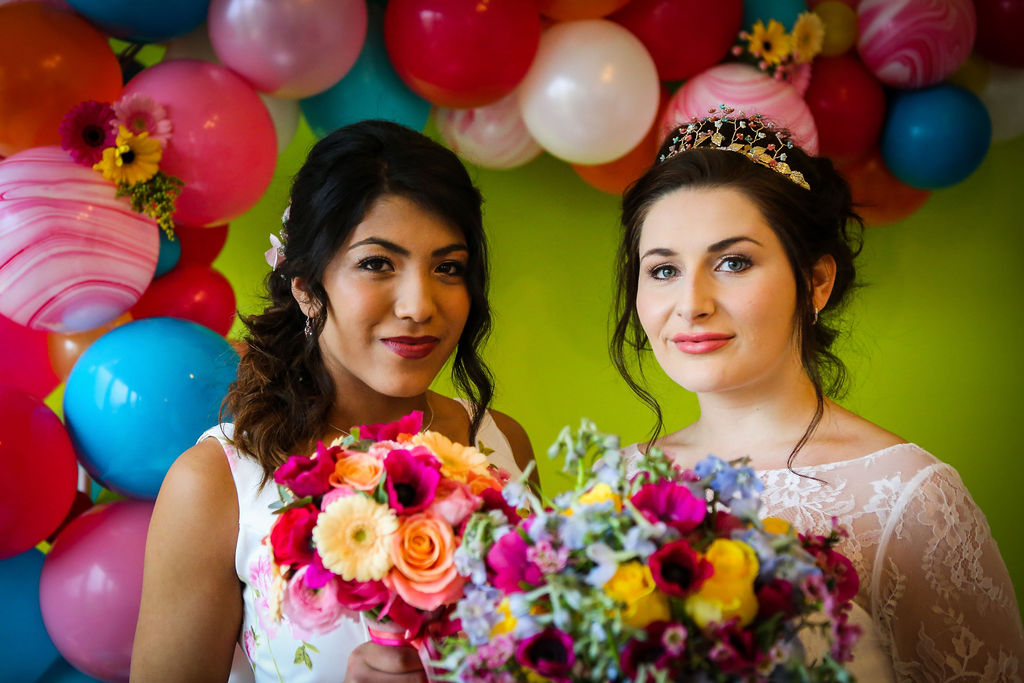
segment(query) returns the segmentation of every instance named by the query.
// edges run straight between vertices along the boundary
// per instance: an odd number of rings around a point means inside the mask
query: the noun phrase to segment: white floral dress
[[[764,485],[762,515],[783,518],[803,532],[827,533],[834,517],[851,532],[838,548],[855,564],[861,583],[852,619],[866,628],[850,670],[860,681],[893,680],[930,681],[1022,681],[1024,653],[1024,633],[1012,583],[983,513],[974,502],[955,469],[914,444],[898,444],[851,460],[811,467],[796,467],[800,475],[785,469],[758,471]],[[637,457],[634,446],[625,455]]]

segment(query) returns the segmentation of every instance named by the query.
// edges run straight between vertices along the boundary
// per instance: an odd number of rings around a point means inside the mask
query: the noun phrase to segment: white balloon
[[[434,114],[438,129],[446,144],[462,158],[481,167],[499,169],[508,169],[523,165],[537,157],[543,151],[525,126],[520,112],[517,93],[513,92],[495,103],[474,109],[458,109],[436,108]]]
[[[611,21],[594,19],[558,23],[546,30],[542,37],[534,62],[519,88],[522,115],[526,126],[536,141],[551,154],[572,163],[591,165],[605,163],[621,157],[635,147],[647,133],[657,113],[659,100],[659,80],[653,60],[641,42],[625,28]]]
[[[979,94],[989,113],[992,124],[992,138],[994,142],[1011,140],[1024,132],[1024,69],[1015,69],[991,63],[988,81]]]

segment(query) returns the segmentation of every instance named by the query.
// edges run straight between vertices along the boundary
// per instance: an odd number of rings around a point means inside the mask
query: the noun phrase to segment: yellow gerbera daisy
[[[424,446],[436,455],[442,464],[441,472],[445,476],[463,483],[467,482],[470,473],[486,474],[488,470],[487,458],[475,448],[452,442],[442,434],[436,432],[428,431],[415,435],[412,439],[412,444]]]
[[[790,54],[791,44],[791,37],[786,33],[784,25],[774,19],[770,19],[767,28],[760,19],[755,23],[748,39],[749,50],[756,57],[762,59],[770,65],[777,65]]]
[[[357,494],[337,499],[329,505],[320,515],[312,533],[314,543],[326,568],[346,580],[366,581],[382,579],[392,566],[390,551],[393,535],[400,526],[394,513],[388,506],[377,503],[368,496]]]
[[[825,32],[824,24],[817,14],[810,12],[800,14],[794,26],[792,34],[792,43],[793,55],[797,62],[807,63],[813,60],[822,50]]]
[[[134,134],[121,125],[115,147],[109,147],[103,150],[102,159],[92,167],[96,170],[101,171],[104,177],[120,185],[124,184],[130,187],[150,179],[157,173],[162,154],[162,146],[158,141],[149,138],[148,132]]]

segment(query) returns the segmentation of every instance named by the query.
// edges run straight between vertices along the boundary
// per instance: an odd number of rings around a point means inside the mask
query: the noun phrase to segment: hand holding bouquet
[[[615,437],[600,434],[587,421],[575,438],[566,429],[552,449],[577,476],[577,487],[545,505],[516,482],[503,491],[510,504],[533,509],[527,519],[506,521],[495,515],[477,514],[470,519],[455,559],[473,579],[455,610],[464,635],[448,638],[435,665],[447,672],[440,679],[469,683],[527,681],[615,681],[850,680],[840,663],[848,660],[859,630],[847,623],[850,601],[858,589],[858,577],[849,561],[833,549],[841,535],[802,537],[780,519],[758,520],[760,482],[751,468],[709,456],[692,470],[679,470],[656,448],[636,461],[638,473],[631,478]],[[815,660],[805,654],[799,636],[813,632],[828,642],[827,651]]]

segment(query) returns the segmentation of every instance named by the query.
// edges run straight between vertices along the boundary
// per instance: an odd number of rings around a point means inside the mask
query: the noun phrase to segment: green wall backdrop
[[[1020,594],[1024,592],[1024,545],[1020,540],[1019,488],[1024,480],[1024,451],[1018,433],[1021,405],[1024,268],[1024,223],[1021,219],[1024,135],[993,147],[981,168],[960,185],[934,192],[922,209],[900,224],[868,229],[860,262],[863,287],[846,314],[848,332],[839,349],[852,374],[851,390],[842,403],[953,464],[986,514]],[[590,416],[604,430],[621,434],[626,444],[641,439],[651,426],[650,413],[629,393],[607,358],[606,345],[612,290],[612,262],[618,234],[618,199],[587,186],[565,163],[544,155],[527,165],[509,172],[469,168],[485,197],[485,215],[492,255],[492,301],[497,324],[485,354],[499,382],[495,406],[517,418],[529,433],[539,457],[545,487],[555,491],[565,483],[543,454],[562,426]],[[242,313],[258,311],[268,233],[278,231],[290,181],[315,138],[304,125],[280,159],[272,186],[254,209],[231,225],[225,250],[214,264],[233,282]],[[678,428],[697,417],[694,397],[661,377],[655,365],[652,384],[665,409],[667,428]]]

